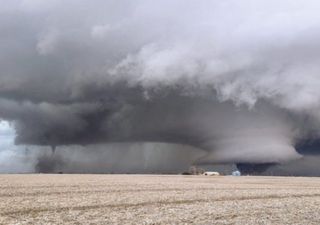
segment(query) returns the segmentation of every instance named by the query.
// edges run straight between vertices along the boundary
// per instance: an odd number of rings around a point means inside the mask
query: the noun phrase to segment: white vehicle
[[[206,172],[202,175],[209,176],[218,176],[221,174],[219,172],[209,171]]]

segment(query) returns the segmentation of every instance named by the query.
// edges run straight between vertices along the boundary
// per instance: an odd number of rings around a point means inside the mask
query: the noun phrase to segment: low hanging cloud
[[[48,1],[16,0],[3,3],[0,12],[0,118],[13,123],[16,133],[16,144],[42,146],[83,146],[119,142],[131,143],[142,142],[171,143],[181,145],[189,145],[199,149],[199,156],[195,163],[225,162],[248,163],[277,163],[298,158],[304,154],[304,144],[319,139],[320,121],[319,36],[320,17],[318,1],[285,0],[280,2],[274,0],[254,2],[245,0],[209,1],[130,1],[72,1],[52,0]],[[301,146],[298,154],[296,146]],[[207,152],[204,157],[201,150]]]

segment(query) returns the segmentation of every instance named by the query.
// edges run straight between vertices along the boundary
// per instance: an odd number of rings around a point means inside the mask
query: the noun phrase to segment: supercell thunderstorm
[[[320,134],[320,18],[318,1],[234,1],[230,0],[224,1],[156,1],[62,1],[57,0],[39,1],[30,1],[17,0],[3,3],[0,10],[0,119],[12,122],[16,135],[15,143],[19,145],[50,146],[54,149],[60,146],[87,146],[110,143],[167,143],[195,147],[202,154],[194,161],[198,163],[279,163],[302,157],[313,144],[317,145]],[[188,157],[180,150],[181,157]],[[316,146],[311,152],[317,154]]]

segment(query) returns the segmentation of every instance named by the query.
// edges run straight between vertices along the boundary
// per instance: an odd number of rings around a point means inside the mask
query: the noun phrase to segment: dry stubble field
[[[0,193],[1,201],[0,224],[137,224],[320,224],[320,178],[251,177],[224,177],[145,175],[54,175],[37,174],[33,175],[0,175]]]

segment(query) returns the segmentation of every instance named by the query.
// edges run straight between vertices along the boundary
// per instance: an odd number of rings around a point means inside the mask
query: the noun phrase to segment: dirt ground
[[[0,224],[142,224],[309,224],[320,224],[320,178],[252,177],[231,177],[225,176],[217,177],[172,175],[174,176],[155,175],[54,175],[37,174],[33,175],[0,175]]]

